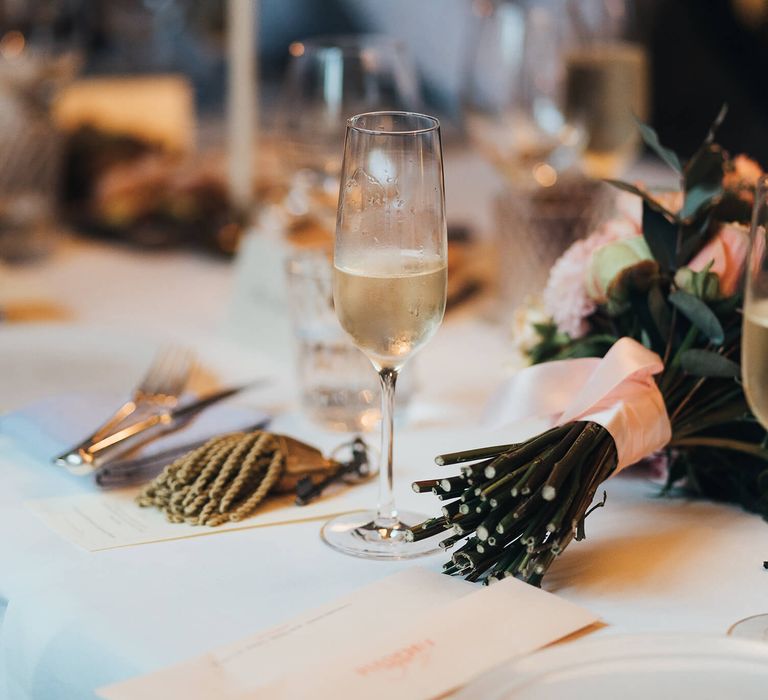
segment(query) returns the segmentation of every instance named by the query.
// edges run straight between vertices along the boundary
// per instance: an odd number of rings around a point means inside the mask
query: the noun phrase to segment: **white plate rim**
[[[626,657],[634,659],[641,657],[665,659],[676,656],[690,659],[699,656],[703,660],[718,656],[765,664],[768,672],[768,645],[763,642],[735,638],[724,635],[700,635],[677,633],[658,633],[612,634],[608,633],[561,644],[556,644],[520,658],[502,664],[472,681],[452,696],[452,700],[498,700],[556,673],[560,673],[600,661],[619,660]]]

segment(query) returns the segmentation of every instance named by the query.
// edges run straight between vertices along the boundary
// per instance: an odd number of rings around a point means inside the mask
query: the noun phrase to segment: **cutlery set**
[[[76,474],[94,473],[98,485],[120,485],[153,473],[169,461],[198,445],[201,441],[177,446],[161,452],[134,458],[126,456],[141,446],[157,438],[184,427],[206,409],[247,389],[254,387],[255,383],[225,388],[191,401],[182,402],[182,396],[195,366],[194,356],[191,351],[174,346],[168,346],[159,351],[145,375],[133,392],[131,398],[100,426],[79,443],[53,459],[53,463]],[[266,427],[266,419],[254,427]]]
[[[197,452],[216,437],[210,435],[147,454],[136,454],[139,448],[156,439],[185,427],[205,410],[259,384],[255,382],[225,388],[192,400],[183,401],[181,397],[195,367],[194,356],[190,351],[172,346],[161,349],[130,398],[114,414],[82,441],[52,460],[54,464],[78,475],[93,474],[96,484],[105,488],[123,487],[147,482],[155,477],[167,466]],[[285,436],[273,436],[283,443],[288,468],[285,476],[297,475],[292,484],[297,505],[305,505],[319,497],[331,485],[341,483],[353,484],[369,478],[371,471],[367,448],[360,436],[341,446],[326,460],[315,448]],[[242,429],[243,436],[263,431],[271,420],[266,417]],[[341,452],[348,452],[348,459],[339,460]]]

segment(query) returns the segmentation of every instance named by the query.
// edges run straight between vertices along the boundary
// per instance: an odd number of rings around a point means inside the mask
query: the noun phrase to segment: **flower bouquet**
[[[538,586],[552,562],[572,540],[585,538],[584,519],[606,499],[592,505],[601,483],[620,469],[646,458],[666,463],[666,492],[679,487],[704,497],[735,502],[768,518],[768,450],[765,431],[750,413],[740,379],[741,279],[749,244],[749,222],[760,166],[742,155],[732,159],[715,141],[715,132],[725,115],[724,107],[702,145],[685,164],[661,143],[652,128],[639,124],[644,141],[678,177],[678,191],[656,191],[625,182],[609,181],[621,191],[617,216],[565,252],[552,269],[543,298],[547,315],[532,327],[537,338],[527,349],[532,366],[518,372],[500,392],[492,407],[506,422],[528,415],[548,416],[552,428],[524,442],[475,449],[436,457],[437,465],[460,465],[460,474],[414,482],[414,491],[434,493],[444,503],[440,515],[411,528],[407,537],[417,540],[442,534],[441,548],[455,550],[444,571],[487,582],[512,575]]]

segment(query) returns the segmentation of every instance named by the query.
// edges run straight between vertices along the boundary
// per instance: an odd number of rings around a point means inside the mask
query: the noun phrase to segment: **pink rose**
[[[722,225],[715,237],[710,240],[707,244],[690,262],[688,266],[692,271],[699,272],[712,262],[711,272],[718,275],[720,296],[727,297],[733,295],[740,286],[742,275],[749,246],[749,228],[736,222]]]

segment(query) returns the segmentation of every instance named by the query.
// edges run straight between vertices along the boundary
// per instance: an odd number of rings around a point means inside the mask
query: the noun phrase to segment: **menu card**
[[[159,700],[174,697],[196,700],[294,699],[307,698],[413,700],[436,697],[456,689],[500,663],[532,651],[596,623],[596,617],[587,610],[512,578],[485,588],[423,569],[412,568],[373,584],[343,598],[235,644],[174,667],[97,690],[99,696],[108,700]]]
[[[162,511],[153,507],[140,507],[134,500],[140,488],[131,488],[26,501],[25,505],[59,535],[88,551],[98,551],[161,541],[216,534],[229,531],[329,518],[357,510],[362,501],[361,492],[362,487],[341,489],[337,494],[323,498],[302,507],[296,506],[294,495],[273,496],[265,501],[254,515],[244,520],[213,527],[170,522]]]

